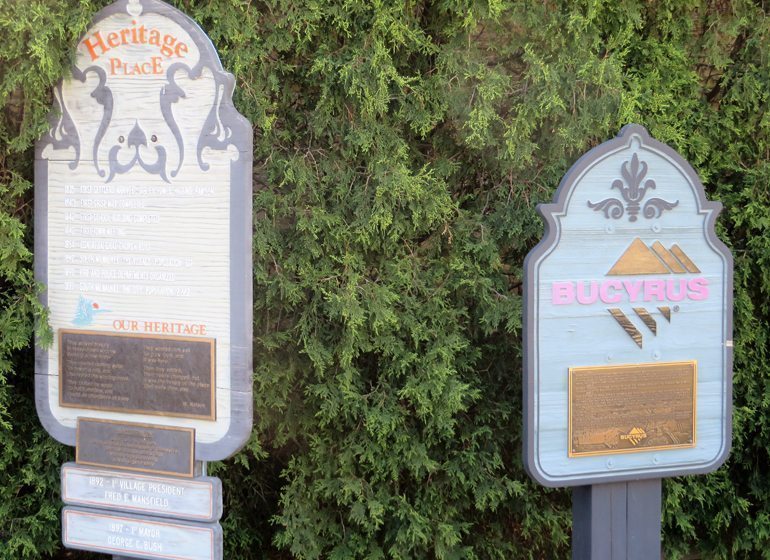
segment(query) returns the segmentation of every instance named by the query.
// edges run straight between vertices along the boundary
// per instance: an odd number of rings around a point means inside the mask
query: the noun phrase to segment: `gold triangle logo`
[[[668,250],[657,240],[650,248],[639,238],[635,238],[630,245],[615,263],[607,274],[608,276],[635,275],[672,274],[696,273],[701,272],[679,246],[675,244]]]
[[[635,238],[631,244],[613,266],[607,274],[610,275],[635,275],[658,274],[669,274],[669,270],[656,254],[639,238]]]

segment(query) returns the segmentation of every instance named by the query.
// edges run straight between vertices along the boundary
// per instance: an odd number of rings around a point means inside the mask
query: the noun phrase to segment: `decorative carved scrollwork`
[[[621,174],[624,179],[617,179],[613,181],[611,189],[618,189],[625,203],[617,198],[608,198],[595,203],[588,200],[588,206],[596,211],[602,211],[606,219],[621,219],[626,213],[630,222],[636,222],[641,211],[643,218],[652,219],[660,217],[664,211],[670,210],[678,205],[679,200],[671,202],[660,198],[651,198],[642,206],[642,201],[649,190],[656,189],[656,182],[652,179],[646,179],[648,168],[647,163],[639,160],[638,155],[634,153],[631,160],[623,163],[621,167]]]

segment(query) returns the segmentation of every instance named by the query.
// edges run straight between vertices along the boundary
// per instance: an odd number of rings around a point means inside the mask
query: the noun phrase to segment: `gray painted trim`
[[[230,240],[231,262],[230,282],[231,300],[231,422],[227,433],[219,441],[211,443],[196,443],[196,459],[205,461],[220,460],[232,456],[248,441],[253,423],[252,377],[253,373],[252,319],[253,315],[252,268],[252,184],[253,134],[250,122],[238,112],[232,101],[235,80],[233,75],[224,71],[214,45],[198,24],[185,14],[160,0],[140,0],[145,13],[154,12],[167,17],[181,26],[191,37],[200,50],[201,58],[198,65],[191,70],[191,75],[200,74],[205,66],[212,70],[217,83],[225,86],[221,110],[221,122],[233,131],[228,142],[237,145],[241,156],[231,164],[230,203],[231,207]],[[36,145],[35,180],[35,279],[47,286],[48,238],[48,202],[47,198],[48,164],[42,157],[43,148],[55,141],[48,133]],[[48,399],[48,351],[36,343],[35,366],[35,383],[36,405],[41,422],[50,435],[65,445],[75,445],[76,429],[65,426],[54,417]],[[95,14],[89,29],[102,20],[114,14],[126,12],[129,0],[119,0]],[[42,304],[47,307],[47,292],[41,292],[40,299]],[[60,89],[63,79],[56,87]]]
[[[723,319],[723,335],[725,341],[733,341],[733,257],[728,247],[715,235],[715,222],[722,209],[722,203],[707,200],[704,188],[696,172],[689,163],[670,147],[652,138],[645,128],[637,124],[630,124],[623,127],[618,136],[588,151],[570,168],[561,181],[554,195],[554,203],[538,205],[537,210],[545,222],[545,235],[526,257],[524,262],[525,278],[523,289],[524,310],[523,323],[524,352],[523,363],[523,418],[524,422],[523,459],[525,469],[532,478],[542,485],[550,487],[575,486],[633,480],[708,473],[718,469],[726,460],[730,451],[732,432],[732,379],[733,347],[725,345],[723,349],[725,366],[725,440],[722,444],[722,449],[713,462],[697,466],[672,469],[668,471],[658,470],[650,472],[636,471],[595,476],[578,476],[567,479],[552,479],[540,469],[535,451],[535,373],[536,325],[535,314],[536,302],[534,294],[538,267],[542,259],[557,246],[561,233],[556,215],[563,215],[578,179],[589,167],[609,153],[629,144],[632,135],[639,135],[644,145],[659,151],[682,168],[693,186],[700,214],[706,214],[705,229],[706,239],[715,251],[722,256],[726,271],[724,297],[727,304]]]

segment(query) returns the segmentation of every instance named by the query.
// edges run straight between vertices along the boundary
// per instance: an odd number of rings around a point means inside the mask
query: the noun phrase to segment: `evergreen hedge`
[[[581,154],[635,121],[680,152],[697,169],[710,197],[725,204],[718,232],[735,254],[735,395],[733,452],[727,464],[712,475],[664,481],[664,543],[668,559],[699,553],[704,558],[770,558],[770,374],[767,366],[770,350],[770,6],[762,0],[488,0],[345,0],[178,0],[173,3],[200,23],[237,79],[236,106],[254,125],[255,430],[248,446],[232,460],[211,467],[226,485],[226,558],[511,559],[569,558],[571,492],[539,488],[524,474],[521,462],[521,287],[523,258],[544,231],[534,205],[550,200],[562,175]],[[43,133],[53,85],[64,73],[80,34],[107,0],[0,0],[0,560],[60,557],[59,466],[74,454],[47,437],[35,416],[33,394],[33,319],[44,319],[32,274],[33,142]]]

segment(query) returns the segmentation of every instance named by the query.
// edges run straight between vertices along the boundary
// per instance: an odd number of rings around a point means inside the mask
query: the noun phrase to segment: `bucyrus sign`
[[[714,226],[721,204],[707,201],[701,184],[691,166],[668,147],[652,139],[644,128],[629,124],[618,137],[586,153],[564,177],[552,203],[538,208],[546,222],[546,236],[527,257],[525,291],[525,458],[529,473],[547,486],[567,486],[708,472],[719,466],[728,455],[731,440],[732,258],[727,248],[715,237]]]

